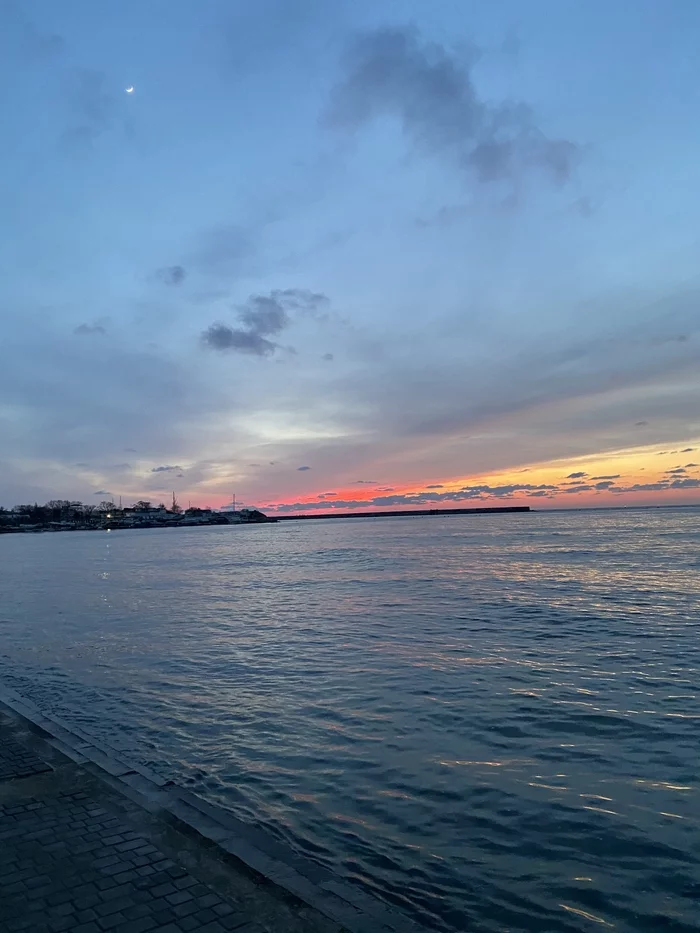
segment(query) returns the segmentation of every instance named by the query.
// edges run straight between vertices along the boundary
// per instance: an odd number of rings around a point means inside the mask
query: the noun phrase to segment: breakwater
[[[464,508],[444,509],[392,510],[361,512],[339,512],[284,515],[275,516],[278,521],[334,519],[359,518],[410,517],[445,515],[512,513],[531,512],[530,506],[510,506],[503,507]]]

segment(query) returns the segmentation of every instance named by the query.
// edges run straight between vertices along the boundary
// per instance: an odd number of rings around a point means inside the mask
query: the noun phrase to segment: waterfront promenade
[[[42,713],[15,695],[0,694],[0,929],[4,933],[222,933],[395,933],[416,928],[402,917],[327,877],[309,878],[291,854],[262,850],[252,828],[142,768],[133,767]]]

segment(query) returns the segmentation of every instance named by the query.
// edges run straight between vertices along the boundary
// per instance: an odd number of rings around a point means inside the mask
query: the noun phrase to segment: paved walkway
[[[0,713],[0,933],[62,933],[225,933],[342,933],[341,928],[271,884],[222,859],[216,848],[182,833],[53,750],[42,748],[40,740]]]

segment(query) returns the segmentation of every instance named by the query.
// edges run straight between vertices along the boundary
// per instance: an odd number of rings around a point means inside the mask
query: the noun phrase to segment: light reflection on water
[[[40,704],[252,821],[439,930],[586,930],[602,924],[621,930],[696,930],[700,881],[699,698],[700,694],[700,512],[691,509],[610,513],[571,513],[322,522],[253,527],[1,537],[0,542],[0,672],[4,680]]]

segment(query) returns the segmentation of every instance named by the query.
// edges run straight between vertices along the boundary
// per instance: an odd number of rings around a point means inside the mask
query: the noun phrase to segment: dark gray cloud
[[[113,494],[109,491],[105,490],[99,490],[94,493],[94,495],[99,496],[110,496]]]
[[[211,349],[220,351],[233,350],[244,353],[260,356],[271,355],[278,345],[256,334],[239,328],[233,328],[221,323],[214,323],[202,335],[202,340],[205,346]]]
[[[290,317],[281,300],[274,296],[255,295],[250,298],[247,306],[240,310],[239,318],[246,329],[259,335],[274,335],[279,333],[289,325]]]
[[[608,480],[595,483],[595,488],[598,489],[605,490],[609,489],[615,485],[614,480]]]
[[[685,468],[694,468],[698,466],[698,464],[692,462],[690,463],[685,464]]]
[[[238,307],[239,326],[233,327],[220,322],[212,324],[201,336],[205,347],[216,350],[231,350],[259,356],[269,356],[280,346],[269,337],[276,336],[289,327],[292,322],[291,312],[318,318],[322,313],[320,309],[329,301],[325,295],[302,289],[272,290],[268,295],[251,295],[245,305]],[[296,352],[293,347],[288,347],[289,352]]]
[[[603,481],[620,479],[621,474],[615,474],[613,475],[604,475],[591,477],[591,481],[599,480]]]
[[[353,482],[355,482],[355,484],[378,485],[378,481],[360,479]]]
[[[82,336],[99,335],[106,335],[106,328],[101,324],[97,323],[91,324],[83,323],[75,328],[73,332],[76,335]]]
[[[297,468],[297,471],[301,471],[302,472],[311,470],[311,467],[309,466],[304,465]]]
[[[183,283],[187,275],[185,268],[181,265],[170,265],[172,266],[162,267],[156,271],[156,278],[164,284],[171,286],[177,286]]]
[[[431,490],[435,490],[444,488],[445,487],[441,484],[433,484],[426,486],[426,489]]]
[[[566,479],[577,479],[581,478],[586,477],[587,473],[585,472],[575,472],[568,475]]]
[[[671,469],[665,471],[666,474],[684,474],[687,470],[683,467],[680,467]]]
[[[184,469],[180,466],[166,465],[161,465],[151,469],[150,473],[180,473]]]
[[[323,353],[322,359],[325,361],[332,361],[334,358],[334,354],[329,352],[324,354]]]
[[[651,492],[660,491],[668,489],[670,484],[666,482],[654,482],[656,483],[640,484],[635,484],[622,490],[624,492]]]
[[[650,423],[648,421],[644,420],[640,421],[635,422],[635,426],[646,426]]]
[[[696,449],[688,447],[690,448],[685,448],[680,451],[682,453],[692,452]]]
[[[507,102],[495,104],[481,97],[472,77],[473,61],[453,55],[442,45],[425,41],[414,28],[380,28],[357,35],[346,52],[343,77],[334,88],[323,122],[330,127],[355,130],[375,119],[388,116],[399,120],[405,134],[419,150],[448,158],[458,169],[468,172],[483,183],[516,178],[526,169],[539,168],[557,183],[568,179],[579,149],[570,141],[549,139],[538,126],[532,110],[526,104]]]

